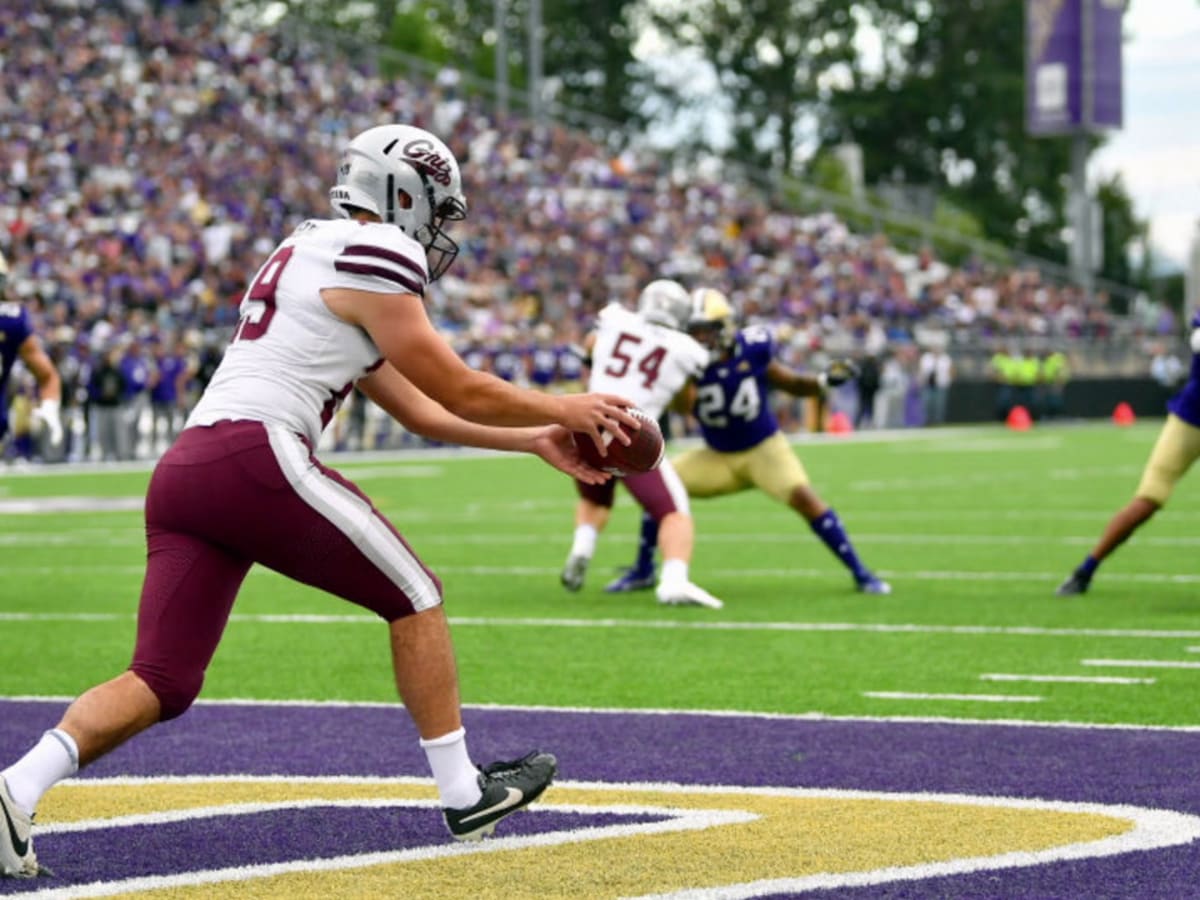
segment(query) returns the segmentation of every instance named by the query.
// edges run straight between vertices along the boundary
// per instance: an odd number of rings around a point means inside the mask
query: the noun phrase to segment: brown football
[[[590,465],[618,476],[643,473],[656,469],[664,456],[665,442],[657,422],[639,408],[629,408],[629,412],[641,420],[641,428],[632,434],[632,443],[624,445],[610,434],[604,434],[608,456],[601,457],[591,437],[585,433],[574,432],[574,440],[582,458]]]

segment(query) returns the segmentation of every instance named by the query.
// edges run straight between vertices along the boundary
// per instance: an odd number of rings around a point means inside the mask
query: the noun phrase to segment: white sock
[[[39,742],[24,756],[14,764],[0,773],[3,778],[14,801],[27,813],[32,815],[43,794],[60,781],[78,772],[78,747],[69,734],[58,729],[53,729],[44,733]]]
[[[672,586],[688,582],[689,566],[687,561],[680,559],[667,559],[663,564],[659,584]]]
[[[594,555],[598,533],[595,527],[587,524],[576,526],[572,547],[570,552],[570,556],[582,556],[589,559]]]
[[[464,809],[475,805],[483,795],[478,783],[478,769],[472,764],[466,748],[464,727],[455,731],[435,739],[420,739],[420,745],[424,750],[438,788],[441,804],[451,809]]]

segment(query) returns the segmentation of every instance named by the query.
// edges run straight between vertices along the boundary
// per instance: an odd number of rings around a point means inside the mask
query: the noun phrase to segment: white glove
[[[51,445],[56,446],[62,442],[64,435],[60,412],[60,401],[48,399],[42,401],[33,413],[34,420],[40,423],[45,432],[46,438]]]

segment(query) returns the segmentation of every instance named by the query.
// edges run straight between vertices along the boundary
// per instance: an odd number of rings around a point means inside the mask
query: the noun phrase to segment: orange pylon
[[[1020,431],[1029,430],[1033,424],[1032,419],[1028,411],[1024,406],[1016,405],[1010,411],[1006,420],[1006,424],[1009,429]]]

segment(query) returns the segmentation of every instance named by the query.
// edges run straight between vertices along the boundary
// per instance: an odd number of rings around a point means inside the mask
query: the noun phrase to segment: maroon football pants
[[[206,669],[221,638],[239,588],[251,565],[257,562],[298,581],[326,591],[372,611],[388,622],[441,603],[441,584],[357,486],[317,462],[306,442],[288,430],[251,421],[227,422],[186,429],[158,463],[149,486],[145,510],[148,556],[138,615],[137,640],[131,667],[161,700],[163,720],[181,715],[198,695]]]

